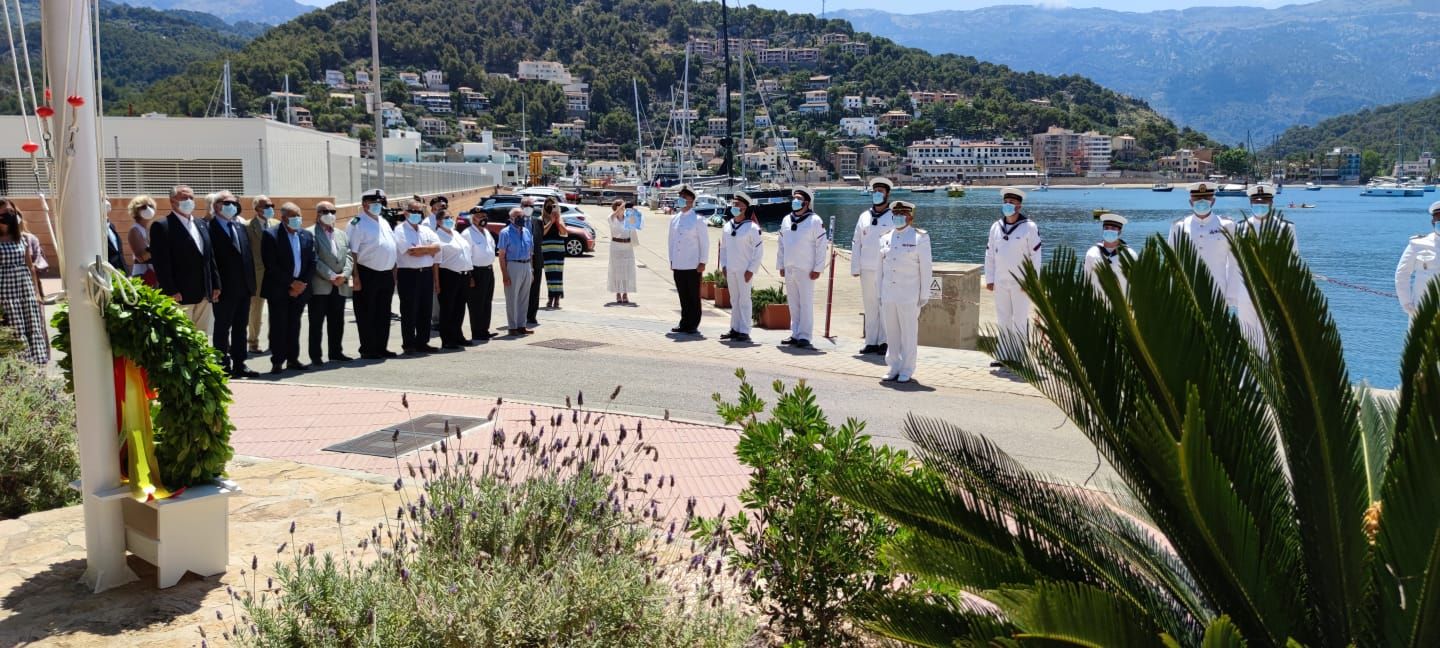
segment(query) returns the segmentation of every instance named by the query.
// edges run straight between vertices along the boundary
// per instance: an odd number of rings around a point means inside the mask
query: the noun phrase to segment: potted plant
[[[712,271],[702,276],[700,295],[702,299],[710,300],[714,298],[715,278],[719,271]]]
[[[716,280],[714,286],[714,299],[716,308],[731,308],[731,303],[730,293],[728,289],[728,281],[725,274],[722,272],[717,274]]]
[[[787,297],[782,287],[776,286],[752,291],[752,316],[757,324],[763,328],[775,330],[790,328],[790,318]]]

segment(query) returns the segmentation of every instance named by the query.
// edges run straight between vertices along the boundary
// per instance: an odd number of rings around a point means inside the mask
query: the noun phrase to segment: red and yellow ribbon
[[[120,436],[123,477],[130,487],[132,495],[136,500],[165,499],[177,494],[171,492],[161,483],[155,452],[150,405],[156,394],[149,386],[145,370],[127,358],[115,357],[113,366],[116,394],[117,422]]]

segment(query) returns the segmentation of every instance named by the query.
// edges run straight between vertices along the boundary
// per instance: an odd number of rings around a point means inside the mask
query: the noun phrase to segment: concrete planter
[[[710,300],[714,299],[715,283],[712,281],[702,280],[700,290],[700,295],[702,299]]]
[[[188,488],[178,496],[166,499],[141,502],[129,497],[123,499],[122,507],[126,538],[126,550],[157,567],[157,586],[162,589],[175,585],[187,571],[206,577],[224,573],[228,563],[228,509],[230,496],[241,491],[235,483],[223,480]]]
[[[764,307],[761,316],[761,320],[760,324],[762,328],[773,330],[781,330],[790,328],[790,312],[788,308],[788,304],[769,304]]]

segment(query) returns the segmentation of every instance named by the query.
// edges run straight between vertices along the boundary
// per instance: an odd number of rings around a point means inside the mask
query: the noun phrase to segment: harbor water
[[[1426,207],[1440,196],[1434,193],[1412,198],[1361,197],[1359,187],[1329,188],[1314,192],[1288,186],[1275,201],[1286,218],[1295,224],[1301,253],[1314,272],[1336,281],[1320,281],[1340,331],[1352,380],[1387,388],[1397,386],[1399,361],[1409,319],[1394,296],[1394,270],[1410,236],[1431,231]],[[1046,244],[1046,258],[1061,246],[1081,251],[1098,240],[1100,228],[1091,211],[1101,207],[1129,218],[1124,238],[1137,246],[1152,234],[1167,234],[1171,223],[1188,212],[1188,196],[1182,184],[1171,193],[1153,192],[1148,189],[1084,188],[1030,191],[1023,211],[1039,225]],[[930,231],[936,261],[982,263],[988,228],[1000,215],[998,189],[974,188],[963,198],[949,198],[943,193],[899,193],[896,198],[917,203],[917,225]],[[837,218],[837,245],[848,247],[857,216],[868,207],[868,195],[853,189],[820,191],[815,207],[828,220],[833,213]],[[1238,220],[1249,203],[1245,198],[1218,198],[1215,212]],[[1301,209],[1301,204],[1313,204],[1315,208]]]

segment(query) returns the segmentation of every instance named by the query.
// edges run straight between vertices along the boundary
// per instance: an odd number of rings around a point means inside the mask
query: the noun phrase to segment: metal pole
[[[374,154],[375,164],[376,187],[385,190],[384,156],[384,128],[381,104],[383,100],[383,94],[381,88],[378,30],[378,15],[377,0],[370,0],[370,21],[372,56],[372,63],[371,82],[372,86],[375,138]]]
[[[733,195],[734,189],[733,148],[734,150],[732,103],[729,98],[731,89],[731,77],[728,19],[728,0],[721,0],[722,27],[723,35],[723,53],[725,58],[724,69],[724,96],[726,127],[724,142],[725,150],[725,156],[723,167],[727,184]]]
[[[114,152],[115,168],[117,189],[117,193],[124,195],[123,179],[123,175],[121,171],[120,156],[120,148],[118,136],[113,136]]]
[[[57,97],[79,96],[85,102],[77,107],[62,106],[55,114],[54,132],[60,137],[53,178],[59,178],[56,208],[65,255],[61,270],[70,310],[69,320],[76,415],[87,564],[81,581],[95,593],[137,580],[126,564],[121,498],[129,495],[121,487],[112,353],[100,310],[86,296],[87,269],[106,258],[102,234],[104,215],[98,210],[102,196],[96,161],[98,154],[95,136],[97,124],[92,37],[87,0],[42,0],[42,44],[49,76]]]
[[[835,276],[835,260],[837,255],[835,249],[834,242],[834,233],[836,225],[836,218],[834,214],[830,217],[829,230],[827,233],[830,243],[829,276],[827,290],[825,329],[824,337],[828,339],[833,339],[831,333],[831,319],[833,307],[833,291]]]
[[[333,176],[333,159],[331,153],[331,142],[327,140],[325,144],[326,154],[327,184],[327,193],[331,199],[335,199]]]

